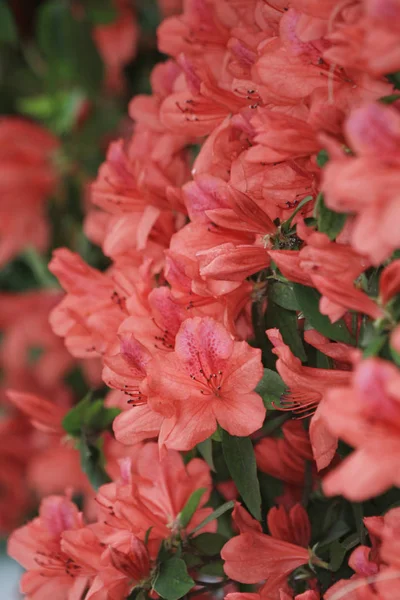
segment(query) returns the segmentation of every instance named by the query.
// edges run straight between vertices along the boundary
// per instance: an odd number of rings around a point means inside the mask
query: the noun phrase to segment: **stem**
[[[251,436],[252,441],[258,441],[258,440],[268,436],[280,427],[284,423],[288,420],[292,418],[292,413],[288,412],[284,412],[286,413],[281,414],[274,418],[267,421],[261,429],[255,434]]]
[[[306,508],[308,503],[310,494],[311,494],[313,485],[312,470],[312,462],[307,460],[305,464],[305,468],[304,485],[302,497],[302,505]]]
[[[21,256],[34,274],[37,281],[43,288],[52,289],[58,289],[58,283],[54,276],[50,272],[46,263],[41,255],[32,247],[27,247],[23,252]]]
[[[362,503],[351,503],[352,509],[359,538],[362,545],[365,545],[366,539],[366,531],[363,522],[364,512]]]

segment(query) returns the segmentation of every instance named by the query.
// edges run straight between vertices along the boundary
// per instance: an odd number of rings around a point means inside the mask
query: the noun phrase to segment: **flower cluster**
[[[84,225],[87,237],[102,248],[110,266],[97,270],[69,248],[57,248],[48,267],[67,293],[51,311],[50,324],[73,358],[51,346],[49,363],[38,365],[38,373],[49,377],[68,360],[102,364],[102,380],[110,389],[104,403],[86,398],[74,408],[13,390],[8,396],[52,442],[54,450],[72,455],[59,463],[83,460],[87,476],[77,474],[64,484],[85,497],[84,516],[72,502],[72,492],[43,499],[38,517],[12,534],[8,552],[27,569],[20,587],[28,600],[113,600],[227,595],[228,600],[393,600],[400,597],[400,514],[398,509],[400,481],[400,211],[398,199],[400,152],[400,3],[396,0],[186,0],[182,13],[167,17],[158,28],[158,49],[170,58],[154,67],[151,76],[152,95],[135,95],[128,106],[133,131],[112,143],[91,187],[91,203]],[[25,153],[41,196],[53,182],[41,160],[36,169],[36,147]],[[95,500],[89,486],[94,471],[98,489]],[[108,55],[105,35],[95,35]],[[63,431],[76,443],[65,448]]]

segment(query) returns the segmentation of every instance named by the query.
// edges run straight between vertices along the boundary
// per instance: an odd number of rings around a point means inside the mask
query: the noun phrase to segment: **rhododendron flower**
[[[0,119],[0,142],[1,146],[0,163],[0,263],[4,264],[29,244],[40,250],[44,250],[47,246],[49,233],[45,209],[45,202],[55,189],[58,177],[52,158],[58,147],[59,143],[53,135],[38,125],[18,117],[7,116]]]
[[[365,257],[354,251],[351,245],[331,242],[327,235],[311,230],[301,220],[297,225],[297,235],[307,243],[299,251],[281,250],[268,250],[269,254],[281,271],[289,280],[318,289],[322,295],[320,302],[320,312],[328,316],[332,322],[341,318],[349,308],[365,313],[375,319],[380,317],[383,313],[374,301],[363,291],[354,286],[354,282],[365,269],[371,264]]]
[[[117,12],[117,18],[114,22],[96,26],[93,32],[93,36],[106,67],[106,85],[112,90],[120,92],[123,87],[123,67],[135,57],[138,34],[138,27],[132,9],[126,0],[112,0]]]
[[[61,600],[71,600],[80,598],[96,571],[96,565],[101,549],[99,543],[93,540],[83,558],[82,554],[78,565],[72,558],[62,551],[62,537],[65,532],[83,527],[82,515],[71,501],[67,497],[50,496],[41,503],[39,516],[27,525],[15,531],[10,538],[8,544],[8,553],[28,570],[21,578],[21,590],[28,600],[41,600],[52,597],[57,597]]]
[[[370,517],[363,520],[371,536],[379,541],[379,557],[387,564],[396,568],[399,568],[399,548],[400,540],[399,536],[400,520],[400,512],[399,508],[393,508],[386,513],[383,517]]]
[[[283,424],[282,429],[283,437],[264,437],[255,447],[255,452],[258,468],[262,471],[292,485],[302,486],[304,482],[306,462],[314,460],[309,436],[301,421],[288,421]]]
[[[100,510],[98,528],[101,536],[110,543],[121,542],[123,549],[129,547],[129,531],[141,540],[149,535],[148,548],[151,556],[155,558],[161,542],[177,534],[181,529],[180,514],[193,492],[201,488],[205,489],[196,511],[187,526],[188,532],[212,513],[212,509],[204,506],[208,501],[211,490],[211,478],[209,468],[203,460],[193,459],[185,466],[181,456],[176,451],[169,451],[160,459],[157,444],[149,443],[142,447],[132,459],[125,462],[121,471],[122,477],[116,481],[101,487],[97,496],[97,500]],[[216,522],[212,521],[201,530],[211,532],[216,531]]]
[[[399,519],[398,509],[392,509],[382,517],[370,517],[364,518],[364,524],[368,531],[372,544],[372,548],[362,545],[357,547],[351,554],[348,561],[349,566],[356,572],[350,580],[342,579],[327,590],[326,595],[327,600],[340,600],[340,598],[354,598],[354,600],[372,600],[377,599],[390,600],[396,598],[400,590],[400,584],[398,576],[396,546],[390,546],[395,541]],[[385,540],[389,540],[389,545],[385,547]]]
[[[347,386],[333,387],[325,392],[320,414],[325,427],[333,434],[355,448],[354,452],[324,480],[324,490],[327,495],[341,494],[355,501],[360,501],[381,493],[393,485],[399,485],[399,475],[393,465],[400,455],[399,431],[400,417],[399,392],[400,376],[396,367],[388,362],[377,358],[372,358],[360,362],[348,381]],[[358,474],[354,481],[354,473]]]
[[[0,485],[2,492],[0,499],[0,534],[7,535],[12,529],[21,524],[24,513],[31,505],[31,498],[26,485],[26,475],[32,450],[32,444],[30,427],[26,420],[19,415],[2,415],[0,422],[0,454],[2,458],[0,469]],[[24,444],[20,443],[23,438]]]
[[[64,376],[70,371],[76,361],[70,356],[63,343],[54,333],[49,324],[49,314],[61,299],[60,291],[44,290],[37,290],[21,293],[0,293],[0,326],[3,334],[0,352],[0,359],[4,377],[4,386],[18,390],[41,395],[54,396],[60,404],[68,405],[71,399],[71,395],[63,380]]]
[[[102,552],[97,569],[97,573],[84,600],[100,600],[104,598],[126,598],[135,587],[146,580],[150,574],[150,560],[146,545],[132,534],[128,535],[124,546],[110,545]],[[89,528],[64,532],[61,548],[78,561],[82,560],[82,553],[88,545],[93,537],[93,532]]]
[[[37,518],[11,534],[8,551],[28,570],[21,580],[27,600],[120,600],[149,598],[214,600],[226,594],[229,600],[400,600],[399,513],[394,486],[400,487],[400,338],[399,309],[400,285],[398,190],[400,181],[399,0],[184,0],[159,0],[160,12],[168,16],[157,29],[158,50],[169,58],[150,71],[150,94],[140,93],[129,101],[127,117],[90,186],[90,207],[83,226],[86,236],[105,254],[108,268],[88,246],[84,259],[72,251],[81,246],[80,225],[65,229],[72,248],[57,248],[49,266],[66,292],[0,293],[1,348],[0,433],[0,531],[20,524],[33,500],[47,494]],[[43,203],[58,187],[52,157],[59,143],[37,126],[13,117],[0,122],[4,230],[0,245],[0,260],[14,257],[28,243],[45,249],[47,234]],[[90,123],[109,110],[114,116],[112,93],[123,91],[123,69],[138,51],[135,89],[155,50],[144,5],[135,12],[129,0],[111,0],[115,22],[99,24],[108,7],[80,6],[105,65],[106,85],[98,92]],[[81,164],[80,133],[85,150],[92,129],[101,137],[102,125],[73,131],[78,151],[70,156],[69,130],[62,134],[62,182],[79,191],[97,153]],[[115,419],[97,400],[76,404],[84,395],[70,373],[84,358],[88,386],[99,389],[100,378],[113,391],[105,393],[104,407],[122,410]],[[71,501],[72,493],[81,495],[88,525]],[[355,346],[334,341],[344,324]],[[95,493],[90,484],[93,473],[109,476]],[[6,289],[14,290],[13,265],[5,273]],[[46,273],[20,256],[35,277]],[[56,196],[55,209],[70,202]],[[252,584],[251,592],[241,592],[240,583]],[[48,121],[59,128],[58,113]]]
[[[306,511],[300,504],[296,504],[287,512],[283,506],[271,508],[267,515],[267,522],[270,533],[272,537],[293,543],[300,546],[308,547],[311,537],[311,525]]]
[[[174,352],[156,356],[148,368],[148,392],[153,407],[166,417],[160,436],[160,443],[170,447],[182,450],[191,448],[211,435],[217,429],[217,423],[232,435],[248,435],[261,427],[265,416],[265,410],[261,397],[253,391],[262,375],[262,366],[260,358],[260,351],[252,348],[246,342],[235,342],[225,328],[212,319],[195,317],[184,321],[176,337]],[[116,433],[118,440],[118,427]]]
[[[226,543],[221,552],[221,556],[224,561],[224,571],[230,577],[243,583],[256,583],[268,579],[263,591],[270,593],[276,593],[286,580],[287,576],[298,567],[309,562],[310,556],[308,550],[288,542],[280,540],[264,534],[257,528],[249,528]]]
[[[355,216],[351,240],[352,245],[358,252],[368,255],[373,264],[377,265],[389,256],[400,244],[398,232],[394,225],[397,221],[397,198],[393,191],[398,185],[398,173],[400,138],[400,114],[396,108],[377,104],[368,104],[352,111],[345,124],[345,133],[348,144],[354,152],[353,156],[345,155],[330,141],[329,148],[332,153],[332,157],[323,172],[322,187],[327,205],[338,212],[352,212]]]
[[[319,470],[325,468],[331,461],[335,453],[337,445],[337,439],[331,435],[320,415],[321,408],[319,404],[327,389],[331,386],[346,383],[350,380],[350,373],[347,371],[324,369],[303,366],[298,358],[294,356],[289,347],[284,343],[281,335],[277,329],[267,330],[267,334],[274,347],[273,351],[278,357],[276,368],[289,389],[285,394],[285,402],[289,408],[306,414],[317,409],[310,422],[310,437],[314,458]],[[342,359],[349,360],[349,349],[343,344],[341,349]]]

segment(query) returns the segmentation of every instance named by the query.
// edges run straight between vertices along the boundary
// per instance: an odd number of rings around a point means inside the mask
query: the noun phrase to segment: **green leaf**
[[[326,369],[332,369],[333,367],[333,363],[332,359],[318,350],[316,350],[316,366],[317,368]]]
[[[183,556],[183,560],[185,561],[186,566],[190,569],[192,568],[201,566],[203,563],[202,559],[199,556],[195,555],[185,552]]]
[[[400,89],[400,71],[393,73],[387,75],[387,79],[393,84],[396,89]]]
[[[324,233],[332,240],[334,240],[343,228],[347,218],[347,214],[335,212],[329,209],[325,204],[323,195],[319,194],[315,207],[315,213],[317,220],[317,225],[320,232]]]
[[[364,517],[364,508],[362,503],[356,502],[352,502],[351,504],[355,523],[357,531],[358,537],[360,540],[361,544],[365,545],[366,539],[366,535],[367,531],[363,521]]]
[[[343,320],[340,320],[332,324],[327,316],[321,314],[319,310],[319,302],[321,296],[318,291],[310,287],[295,283],[293,285],[296,297],[302,312],[312,327],[327,337],[333,340],[343,342],[348,344],[355,345],[355,340],[348,330]]]
[[[215,510],[209,515],[198,525],[189,532],[191,536],[198,531],[214,520],[218,519],[222,515],[226,512],[234,507],[234,501],[230,501],[225,503]]]
[[[158,573],[153,584],[153,588],[160,596],[166,600],[177,600],[181,598],[193,588],[195,584],[193,580],[188,574],[185,562],[179,558],[171,558],[160,565]]]
[[[298,311],[299,307],[294,292],[292,285],[290,282],[285,283],[277,281],[270,284],[268,292],[268,297],[277,305],[285,309],[292,311]]]
[[[7,4],[6,0],[0,0],[0,43],[3,43],[11,45],[15,45],[18,40],[18,34],[13,15],[10,9]]]
[[[97,412],[93,420],[89,420],[88,425],[89,428],[98,432],[104,431],[110,428],[114,420],[121,412],[120,408],[112,407],[104,407],[103,401],[99,400],[101,403],[101,411]]]
[[[37,282],[42,288],[57,289],[59,286],[58,282],[54,275],[49,271],[47,262],[43,255],[38,252],[35,248],[29,246],[21,253],[21,257],[29,267]]]
[[[270,409],[275,409],[277,405],[279,407],[281,397],[284,393],[287,387],[278,373],[269,369],[265,368],[263,377],[257,386],[255,390],[262,398],[265,406]]]
[[[113,0],[85,0],[85,10],[87,14],[89,19],[93,24],[98,25],[104,25],[112,23],[116,21],[118,17],[118,13],[116,7],[112,1]]]
[[[305,352],[302,340],[298,330],[298,321],[296,313],[285,309],[276,305],[273,301],[269,301],[267,306],[266,317],[266,324],[267,328],[271,328],[275,327],[279,329],[284,341],[290,348],[295,355],[303,362],[307,362],[307,356]]]
[[[81,432],[82,424],[84,423],[86,411],[90,405],[92,393],[89,393],[75,406],[67,413],[63,419],[62,424],[65,431],[70,435],[75,437],[79,437]]]
[[[150,33],[155,34],[157,28],[161,21],[159,5],[157,0],[146,0],[146,2],[141,2],[137,3],[137,17],[140,28],[140,30],[146,33]]]
[[[55,132],[58,136],[70,131],[76,122],[84,97],[82,91],[78,90],[70,90],[68,91],[62,91],[49,95],[40,95],[32,97],[22,98],[17,100],[17,105],[20,112],[33,117],[44,122],[48,128]]]
[[[200,454],[206,462],[212,471],[216,471],[213,459],[212,444],[212,439],[211,437],[197,444],[197,448]]]
[[[91,443],[85,433],[82,433],[79,445],[81,460],[81,466],[83,471],[87,476],[92,486],[96,491],[102,485],[111,481],[104,469],[104,459],[101,447],[101,440],[97,440],[96,444]]]
[[[179,517],[181,527],[185,528],[189,523],[198,507],[201,499],[204,494],[207,490],[207,488],[201,488],[194,491],[189,498],[182,510]]]
[[[334,540],[330,546],[330,554],[329,569],[334,572],[338,571],[340,568],[347,552],[346,548],[338,541]]]
[[[244,502],[251,513],[257,520],[261,521],[261,497],[259,483],[257,477],[257,470],[255,456],[253,446],[250,438],[233,436],[226,431],[222,429],[222,442],[223,454],[228,468],[232,478]]]
[[[211,440],[217,442],[221,442],[221,437],[219,429],[215,429],[217,430],[211,435]]]
[[[389,95],[379,98],[379,102],[386,104],[391,104],[395,102],[400,99],[400,95],[398,94],[391,94],[393,95]]]
[[[154,526],[150,526],[146,531],[144,539],[144,544],[147,548],[148,544],[149,538],[152,530]]]
[[[324,149],[318,152],[316,159],[317,165],[321,168],[325,166],[325,164],[329,161],[329,157],[328,152]]]
[[[200,575],[205,575],[217,577],[221,577],[220,578],[225,576],[225,574],[223,566],[223,561],[221,560],[216,560],[215,562],[209,563],[204,565],[199,571]]]
[[[289,218],[283,224],[282,222],[281,228],[283,232],[287,232],[290,230],[293,219],[302,208],[303,206],[313,200],[313,196],[307,196],[299,203],[294,211]]]
[[[391,356],[395,364],[400,367],[400,353],[399,353],[391,346],[389,347]]]
[[[383,334],[376,336],[365,348],[363,354],[363,358],[369,358],[374,356],[378,356],[383,347],[387,341],[387,336]]]
[[[191,544],[202,554],[208,556],[214,556],[219,555],[222,548],[228,540],[225,536],[217,533],[211,533],[207,532],[194,537],[193,538]]]
[[[92,395],[90,391],[84,398],[65,415],[62,424],[65,431],[70,435],[74,437],[79,437],[82,430],[93,433],[99,433],[110,427],[114,419],[121,411],[116,408],[108,408],[104,407],[103,400],[100,399],[92,401]]]
[[[96,95],[99,90],[103,80],[103,64],[92,37],[91,26],[86,17],[82,16],[79,20],[74,18],[70,4],[67,0],[49,0],[38,9],[37,26],[37,39],[39,47],[47,63],[47,83],[53,92],[60,91],[60,86],[67,90],[74,84],[89,94]]]

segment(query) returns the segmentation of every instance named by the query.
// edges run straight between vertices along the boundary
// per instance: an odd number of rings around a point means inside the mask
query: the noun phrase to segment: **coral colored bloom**
[[[375,302],[364,292],[356,287],[354,282],[364,270],[370,266],[369,260],[354,250],[350,245],[330,241],[327,235],[311,230],[301,220],[297,225],[297,235],[307,243],[299,251],[281,250],[270,250],[269,254],[281,271],[289,280],[318,289],[322,295],[320,302],[320,312],[328,316],[333,323],[340,318],[350,309],[365,313],[375,319],[382,316],[382,312]]]
[[[61,422],[67,411],[67,410],[43,398],[31,394],[23,393],[11,390],[7,390],[7,396],[18,409],[29,417],[34,427],[46,433],[60,434],[64,433]]]
[[[307,549],[292,544],[255,531],[248,531],[237,536],[226,543],[221,552],[221,557],[225,561],[224,568],[225,573],[233,579],[242,583],[256,583],[267,579],[266,587],[271,594],[282,586],[291,572],[302,565],[308,563],[310,557]]]
[[[325,427],[332,433],[356,449],[339,467],[325,477],[323,487],[327,495],[341,494],[354,501],[360,501],[382,493],[393,485],[400,485],[398,470],[394,467],[400,456],[399,430],[400,424],[400,374],[393,364],[378,358],[372,358],[360,362],[348,382],[346,386],[334,387],[326,391],[320,414]]]
[[[16,117],[7,116],[0,119],[0,262],[2,265],[30,244],[39,250],[46,250],[49,234],[45,206],[46,201],[55,189],[57,182],[57,174],[51,159],[59,144],[52,134],[33,122]]]
[[[147,377],[145,385],[140,385],[140,394],[146,394],[147,406],[135,407],[115,419],[114,428],[117,439],[126,444],[159,434],[159,445],[181,450],[188,450],[211,435],[217,429],[217,422],[232,435],[248,435],[261,427],[265,416],[265,410],[261,397],[253,391],[262,375],[262,367],[259,351],[251,348],[244,342],[235,342],[227,330],[213,319],[197,317],[184,321],[176,337],[174,352],[158,353],[146,368]]]
[[[271,508],[267,515],[267,522],[270,533],[272,537],[293,543],[299,546],[308,547],[311,539],[311,525],[306,511],[300,504],[296,504],[287,512],[283,506]]]
[[[306,414],[317,409],[311,420],[310,429],[310,438],[314,456],[319,470],[325,468],[331,461],[335,453],[337,445],[337,439],[330,434],[320,416],[320,409],[319,404],[328,388],[334,385],[346,384],[350,379],[350,373],[346,371],[316,368],[303,366],[298,358],[294,356],[289,347],[284,343],[281,335],[277,329],[269,329],[267,334],[274,347],[273,351],[278,357],[276,368],[289,389],[285,394],[285,403],[290,408]]]
[[[278,595],[271,596],[268,589],[268,585],[261,588],[259,593],[252,593],[248,592],[238,593],[231,593],[226,596],[226,600],[271,600],[272,597],[278,600],[320,600],[321,598],[320,594],[316,591],[312,590],[308,590],[304,593],[292,595],[294,594],[288,590],[288,586],[284,586],[277,591]]]
[[[107,527],[105,531],[110,541],[121,538],[125,540],[126,534],[130,532],[141,540],[145,540],[146,532],[151,528],[148,547],[151,556],[155,557],[162,541],[176,535],[181,529],[180,514],[192,493],[201,488],[205,488],[196,511],[187,527],[188,532],[211,514],[212,509],[204,506],[208,501],[211,491],[211,480],[210,471],[205,461],[195,458],[185,466],[181,455],[174,451],[167,451],[161,460],[156,443],[148,443],[137,452],[132,460],[128,460],[122,471],[122,477],[114,482],[101,486],[96,499],[100,508],[99,527],[103,521]],[[216,531],[216,522],[212,521],[202,531]]]
[[[109,89],[115,92],[120,92],[123,88],[123,67],[133,59],[136,53],[136,49],[138,37],[138,27],[132,9],[126,0],[114,0],[114,5],[118,16],[114,22],[103,25],[98,25],[94,28],[93,35],[95,41],[106,68],[106,84]]]
[[[26,483],[26,476],[33,450],[32,432],[26,420],[15,414],[13,415],[2,415],[0,422],[0,454],[1,458],[0,475],[0,488],[2,492],[0,499],[0,534],[7,535],[14,528],[21,524],[24,515],[31,505],[31,498]]]
[[[261,397],[253,391],[262,375],[262,364],[260,358],[260,351],[253,349],[244,342],[235,342],[223,326],[212,319],[195,317],[187,320],[183,323],[176,337],[174,352],[155,357],[148,369],[148,394],[158,399],[158,412],[167,414],[169,421],[160,441],[170,447],[182,450],[191,448],[211,435],[217,429],[217,422],[232,435],[248,435],[262,426],[265,414],[265,410]],[[151,405],[155,405],[154,398]]]
[[[4,378],[3,383],[4,387],[47,397],[56,398],[59,405],[68,406],[71,400],[71,394],[64,382],[64,377],[74,365],[75,361],[69,354],[64,345],[63,341],[54,334],[49,324],[49,314],[61,298],[60,293],[49,290],[40,290],[21,293],[0,293],[0,327],[2,331],[2,341],[0,351],[0,359]]]
[[[288,588],[286,581],[289,574],[299,566],[309,561],[310,557],[308,550],[285,540],[288,535],[299,539],[307,545],[310,535],[310,526],[307,515],[297,504],[290,513],[294,529],[288,530],[288,521],[283,524],[280,513],[273,509],[268,513],[268,525],[273,537],[263,534],[260,523],[251,517],[240,504],[236,503],[232,516],[241,534],[227,542],[221,552],[221,558],[225,560],[224,569],[228,576],[243,583],[254,583],[266,579],[267,581],[260,591],[261,598],[282,598],[283,591]],[[301,521],[306,524],[305,528],[301,526],[298,532],[296,529]]]
[[[83,527],[82,516],[75,506],[68,498],[56,496],[50,496],[41,503],[39,516],[27,525],[16,530],[11,536],[8,543],[8,553],[28,571],[21,578],[21,590],[28,600],[43,600],[54,596],[62,600],[73,600],[80,597],[88,583],[95,573],[94,565],[101,550],[98,542],[91,546],[92,564],[81,565],[77,563],[63,551],[61,546],[63,533]]]
[[[400,508],[393,508],[386,513],[382,518],[366,518],[364,522],[369,532],[370,536],[373,535],[375,539],[379,540],[379,556],[382,561],[391,566],[398,569],[400,564],[399,556],[400,542]]]
[[[262,439],[255,447],[255,452],[258,468],[263,472],[292,485],[302,486],[304,482],[306,462],[314,460],[309,436],[303,425],[300,421],[291,420],[284,423],[282,427],[283,437],[279,438],[267,437]]]
[[[332,143],[332,158],[324,168],[322,187],[327,205],[338,212],[350,212],[355,215],[350,244],[359,252],[368,256],[374,265],[378,265],[392,253],[400,244],[399,234],[394,224],[398,221],[398,200],[395,191],[399,183],[400,137],[400,113],[396,108],[377,104],[368,104],[352,111],[346,121],[345,130],[346,138],[349,146],[354,152],[353,156],[345,155]]]

